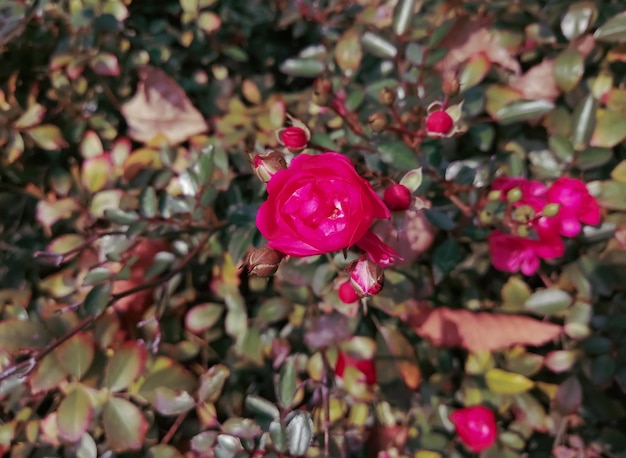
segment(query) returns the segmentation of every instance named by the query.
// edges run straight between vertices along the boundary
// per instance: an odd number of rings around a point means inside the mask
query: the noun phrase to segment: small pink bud
[[[449,114],[444,111],[435,111],[429,115],[426,121],[426,127],[429,133],[432,133],[444,135],[448,134],[454,126],[454,122],[452,118]]]
[[[382,268],[374,262],[365,258],[354,262],[351,268],[351,283],[357,294],[361,297],[376,295],[382,290],[384,283],[384,273]]]
[[[254,155],[253,164],[255,172],[261,181],[268,182],[277,171],[287,168],[286,162],[283,156],[279,152],[273,151],[263,155],[259,154],[255,156]]]
[[[459,438],[472,452],[479,452],[490,447],[495,443],[497,435],[497,427],[494,412],[483,405],[478,405],[457,410],[450,415],[450,419],[455,426],[456,431]]]
[[[262,248],[257,248],[251,251],[247,257],[245,263],[248,267],[250,274],[265,278],[270,277],[275,274],[279,266],[285,255],[269,247],[260,247]]]
[[[347,282],[342,283],[338,289],[338,295],[341,301],[346,304],[351,304],[355,302],[359,299],[359,296],[352,285],[350,281],[345,281]]]
[[[289,149],[295,151],[299,151],[303,149],[307,146],[308,142],[308,138],[306,133],[303,128],[297,127],[290,127],[283,129],[280,135],[282,143]]]
[[[386,189],[384,193],[383,200],[387,207],[393,211],[402,211],[406,210],[410,207],[412,200],[412,195],[410,190],[405,186],[401,184],[393,184]]]

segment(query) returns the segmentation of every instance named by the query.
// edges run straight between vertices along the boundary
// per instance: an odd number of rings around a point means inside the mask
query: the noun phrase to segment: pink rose
[[[499,230],[494,230],[488,237],[488,241],[489,251],[493,266],[497,269],[506,272],[515,273],[519,271],[528,276],[533,274],[539,269],[540,263],[540,259],[555,259],[563,255],[565,248],[562,239],[558,237],[541,238],[537,240],[513,235],[507,234]]]
[[[300,257],[328,253],[346,249],[358,242],[367,234],[371,224],[375,218],[390,218],[390,212],[368,182],[358,175],[354,167],[347,158],[340,154],[332,152],[314,155],[304,154],[295,157],[288,168],[275,173],[267,184],[268,198],[260,207],[256,220],[259,230],[268,241],[268,246],[288,255]]]
[[[543,217],[539,222],[540,228],[545,231],[555,232],[567,237],[573,237],[579,234],[581,230],[581,224],[596,225],[600,223],[601,217],[600,208],[596,200],[589,192],[584,182],[578,179],[566,177],[561,177],[554,182],[547,191],[547,203],[552,203],[560,205],[557,215],[552,217]]]
[[[495,416],[493,411],[482,405],[479,405],[470,407],[458,409],[450,415],[450,420],[454,423],[457,434],[459,438],[472,452],[479,452],[490,447],[495,443],[497,436],[497,426]]]

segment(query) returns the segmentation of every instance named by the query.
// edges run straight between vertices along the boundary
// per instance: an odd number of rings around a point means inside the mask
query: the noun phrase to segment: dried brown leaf
[[[539,321],[525,316],[483,313],[476,313],[466,310],[455,310],[444,307],[433,308],[423,303],[416,303],[415,311],[409,318],[409,324],[418,335],[431,341],[434,345],[449,347],[461,347],[474,352],[482,350],[497,350],[516,345],[541,345],[556,338],[562,331],[562,327],[551,323]]]
[[[460,17],[451,28],[447,36],[442,40],[440,47],[449,50],[444,58],[436,64],[435,68],[443,74],[456,72],[463,63],[473,56],[479,53],[484,53],[492,63],[498,64],[504,68],[518,75],[521,70],[519,62],[511,55],[510,51],[499,44],[492,33],[488,28],[491,20],[487,18],[480,18]]]
[[[541,63],[532,67],[522,75],[514,78],[511,82],[510,86],[522,93],[522,97],[527,100],[542,100],[555,101],[561,92],[557,86],[554,76],[554,59],[544,59]]]
[[[183,90],[176,81],[161,70],[150,66],[146,66],[140,70],[140,78],[135,96],[121,107],[121,111],[128,125],[128,134],[132,139],[142,142],[148,142],[160,133],[167,137],[168,141],[172,144],[180,143],[192,136],[208,131],[208,126],[202,115],[193,105]]]

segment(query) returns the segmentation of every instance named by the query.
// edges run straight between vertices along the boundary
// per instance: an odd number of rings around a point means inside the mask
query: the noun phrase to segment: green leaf
[[[195,333],[201,333],[209,329],[215,325],[223,313],[224,309],[223,305],[211,303],[196,305],[187,312],[185,319],[185,326],[188,331]]]
[[[435,248],[433,255],[432,261],[435,272],[436,281],[439,282],[455,269],[458,264],[462,259],[462,253],[461,246],[455,238],[449,238]]]
[[[571,138],[574,148],[579,151],[585,149],[588,145],[590,139],[595,128],[595,116],[597,108],[597,103],[592,94],[588,94],[577,106],[572,117],[572,136]]]
[[[286,429],[282,423],[278,420],[273,420],[269,427],[269,433],[273,443],[277,451],[281,452],[285,452],[287,449],[287,433]]]
[[[393,30],[396,36],[400,36],[404,35],[408,30],[412,20],[415,16],[414,12],[416,3],[416,0],[400,0],[397,5],[394,12],[393,26]]]
[[[569,139],[563,136],[557,135],[551,135],[548,140],[548,144],[550,149],[559,160],[567,164],[571,163],[574,157],[574,149],[572,144]]]
[[[138,378],[143,371],[147,360],[148,355],[147,348],[137,341],[128,341],[123,344],[114,354],[109,360],[105,370],[105,375],[104,384],[110,391],[115,392],[121,391],[125,389]]]
[[[554,103],[544,100],[531,100],[533,101],[519,100],[504,106],[497,111],[495,117],[501,124],[505,125],[527,120],[542,116],[553,110],[555,106]]]
[[[178,415],[191,409],[195,406],[195,402],[192,396],[186,391],[178,391],[172,390],[166,387],[158,387],[155,391],[155,401],[154,405],[156,410],[162,415],[167,416]]]
[[[550,288],[537,291],[526,301],[525,306],[526,309],[538,315],[548,315],[560,312],[568,308],[572,303],[572,297],[566,292],[558,289]]]
[[[361,42],[364,49],[377,57],[387,59],[393,59],[397,54],[397,48],[394,44],[377,34],[370,31],[366,31],[361,38]]]
[[[205,373],[200,376],[200,387],[198,390],[198,398],[199,402],[216,402],[221,395],[225,383],[230,375],[230,369],[226,366],[219,364],[213,366]]]
[[[139,409],[132,403],[122,398],[111,397],[105,405],[103,411],[102,421],[107,442],[112,451],[117,452],[122,452],[136,450],[140,450],[143,446],[144,439],[149,426],[146,420]]]
[[[277,397],[279,404],[283,409],[289,409],[294,401],[297,389],[297,385],[295,361],[294,357],[288,357],[281,368],[277,390]]]
[[[139,198],[139,205],[142,216],[149,218],[155,217],[157,213],[158,206],[158,202],[156,192],[153,187],[146,187],[141,191]]]
[[[258,415],[262,415],[268,417],[272,419],[278,419],[280,415],[280,411],[278,409],[275,404],[259,396],[255,395],[247,395],[245,402],[246,408],[251,411]]]
[[[115,274],[106,267],[95,267],[88,272],[85,276],[83,280],[83,286],[93,285],[104,282],[111,279]]]
[[[523,393],[531,389],[534,385],[533,381],[522,375],[502,370],[502,369],[495,368],[489,370],[485,375],[485,381],[489,390],[494,393],[499,394],[513,395]]]
[[[92,316],[99,316],[104,311],[108,304],[111,296],[111,290],[112,288],[110,283],[105,283],[93,287],[87,295],[84,301],[84,306],[87,313]]]
[[[69,146],[65,139],[64,139],[60,130],[57,126],[46,124],[30,128],[24,132],[37,144],[39,148],[50,151],[58,150]]]
[[[554,62],[553,72],[556,84],[563,91],[568,92],[577,87],[585,71],[584,58],[583,54],[578,49],[568,48],[559,54]]]
[[[412,170],[418,168],[420,165],[415,152],[404,143],[400,141],[396,141],[394,142],[384,142],[379,144],[378,148],[381,160],[386,163],[393,166],[398,169],[403,170]]]
[[[34,322],[24,320],[10,319],[0,321],[0,348],[6,351],[11,352],[19,350],[42,348],[49,342],[49,336],[45,329],[40,325]]]
[[[134,211],[127,211],[116,208],[112,208],[104,210],[104,216],[111,221],[118,224],[127,225],[135,222],[139,220],[139,215]]]
[[[598,109],[596,113],[596,122],[594,130],[590,140],[590,145],[599,147],[612,148],[622,142],[626,137],[626,117],[624,113],[602,109]]]
[[[581,170],[585,171],[602,166],[609,162],[613,157],[613,150],[606,148],[594,147],[590,147],[579,153],[576,158],[576,166]]]
[[[595,31],[594,36],[598,41],[602,41],[610,43],[620,43],[626,41],[626,11],[612,17]]]
[[[262,435],[262,431],[261,427],[257,423],[250,419],[244,418],[228,418],[222,425],[222,431],[233,436],[244,439],[253,439]]]
[[[83,333],[77,333],[58,347],[55,351],[57,358],[68,374],[72,375],[76,379],[80,380],[89,369],[93,362],[95,354],[95,345],[91,334]]]
[[[94,412],[90,398],[84,390],[79,385],[69,392],[59,405],[57,412],[57,426],[60,438],[70,443],[75,443],[79,441],[90,427]]]
[[[598,12],[594,2],[588,1],[580,1],[569,5],[568,9],[561,21],[561,30],[564,36],[570,41],[584,34],[595,22],[598,16]]]
[[[510,277],[503,287],[501,292],[503,303],[502,309],[508,312],[517,312],[523,310],[526,302],[530,297],[532,293],[530,288],[520,277]]]
[[[287,435],[287,447],[291,455],[300,456],[304,455],[308,449],[313,436],[313,423],[310,415],[308,412],[300,411],[295,411],[293,417],[289,422],[286,429]]]
[[[596,196],[599,204],[603,207],[610,210],[626,210],[626,199],[623,197],[626,196],[626,182],[620,182],[609,180],[600,182],[600,193]]]
[[[446,213],[440,210],[436,209],[424,209],[424,213],[429,221],[429,222],[443,230],[451,230],[455,228],[456,224],[452,218]]]
[[[326,67],[324,63],[318,60],[312,59],[288,59],[282,63],[280,67],[280,71],[290,76],[298,77],[313,78],[318,76],[323,73]]]

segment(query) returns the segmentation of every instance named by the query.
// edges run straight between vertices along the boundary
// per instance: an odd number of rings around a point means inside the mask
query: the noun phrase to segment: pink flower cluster
[[[514,273],[520,271],[525,275],[533,275],[539,268],[541,259],[548,260],[559,258],[564,254],[565,248],[562,237],[575,237],[580,233],[583,224],[590,225],[598,225],[601,219],[600,208],[594,197],[589,192],[584,182],[576,178],[562,177],[552,183],[549,187],[540,182],[521,178],[500,178],[493,183],[492,190],[500,192],[500,200],[510,203],[504,223],[510,229],[509,233],[496,229],[488,237],[489,250],[493,265],[499,270]]]

